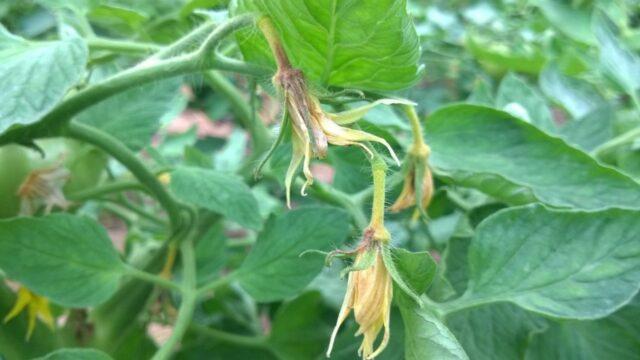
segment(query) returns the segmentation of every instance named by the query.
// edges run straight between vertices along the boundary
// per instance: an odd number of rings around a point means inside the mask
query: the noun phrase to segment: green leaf
[[[600,63],[604,74],[610,78],[625,91],[633,97],[637,96],[636,92],[640,87],[640,59],[637,55],[618,39],[618,30],[613,22],[608,18],[606,14],[599,12],[594,17],[593,26],[600,48]]]
[[[46,114],[63,98],[67,91],[83,78],[88,51],[83,40],[79,38],[70,38],[58,41],[42,42],[30,42],[10,34],[0,24],[0,92],[0,134],[17,125],[28,125],[36,122]]]
[[[242,287],[258,301],[267,302],[279,300],[294,296],[319,274],[324,264],[324,258],[313,254],[300,256],[305,250],[312,249],[327,251],[340,246],[346,238],[349,230],[348,216],[343,210],[327,207],[306,207],[288,212],[278,217],[270,219],[263,232],[259,235],[256,244],[239,269],[237,275]]]
[[[564,75],[556,64],[552,64],[545,67],[540,75],[539,82],[540,87],[547,97],[562,106],[575,118],[580,118],[601,107],[606,104],[606,100],[600,95],[595,87],[585,81],[579,79]]]
[[[110,134],[120,140],[134,151],[139,151],[150,143],[152,137],[159,128],[163,118],[168,116],[172,117],[182,110],[186,104],[184,97],[180,91],[182,81],[178,77],[136,87],[113,96],[95,105],[80,113],[76,119],[81,122],[93,126]]]
[[[509,43],[502,40],[476,33],[470,32],[465,36],[465,46],[467,49],[490,74],[501,75],[509,71],[521,72],[531,74],[538,74],[546,62],[546,55],[537,47],[530,44],[526,44],[520,47],[514,47]]]
[[[614,128],[615,112],[610,105],[604,104],[603,106],[589,113],[581,118],[572,120],[560,130],[560,134],[568,143],[573,144],[585,151],[592,151],[605,142],[614,137]]]
[[[637,235],[640,230],[640,213],[615,209],[598,212],[586,212],[548,209],[540,204],[500,211],[482,222],[469,248],[469,284],[466,292],[459,301],[463,303],[485,303],[501,301],[509,301],[529,310],[556,317],[590,319],[606,316],[630,301],[640,286],[640,244],[637,240]]]
[[[567,360],[573,359],[590,360],[606,359],[611,360],[624,360],[637,358],[640,353],[640,308],[640,303],[638,299],[605,319],[593,321],[564,321],[551,323],[549,329],[543,333],[536,334],[530,342],[527,350],[525,360],[544,360],[548,359]]]
[[[530,336],[534,333],[542,331],[547,323],[540,317],[534,315],[512,304],[504,303],[499,303],[469,309],[457,312],[447,317],[446,323],[472,359],[477,360],[512,359],[523,359]],[[549,357],[545,359],[558,359],[555,357]]]
[[[628,177],[610,168],[600,165],[596,160],[568,145],[561,140],[548,135],[529,124],[506,113],[485,107],[470,105],[453,105],[439,110],[432,114],[425,125],[426,138],[432,149],[430,161],[437,174],[448,176],[460,185],[476,188],[509,203],[525,203],[537,200],[555,206],[595,210],[610,207],[640,208],[640,185]]]
[[[454,237],[448,242],[446,250],[443,257],[446,277],[458,295],[464,293],[467,287],[468,279],[468,266],[467,259],[468,249],[471,243],[471,239],[467,238],[458,238]]]
[[[105,301],[116,291],[124,268],[103,227],[93,220],[85,217],[67,214],[56,214],[37,218],[16,218],[0,221],[0,268],[5,271],[8,277],[21,283],[33,291],[67,307],[83,307],[97,305]]]
[[[405,285],[411,292],[411,294],[405,294],[411,297],[419,296],[425,292],[433,280],[436,273],[436,263],[428,252],[411,252],[401,248],[393,248],[390,253],[395,268],[395,272],[388,267],[389,271],[393,278],[396,284],[399,284],[398,277],[404,285],[398,287],[402,290]],[[403,301],[409,300],[403,297],[404,293],[396,292],[396,299]]]
[[[200,285],[211,281],[216,278],[227,260],[226,237],[223,230],[222,224],[219,222],[212,226],[198,242],[195,249],[198,281]]]
[[[292,301],[284,304],[280,307],[275,315],[271,332],[268,339],[268,342],[278,355],[279,358],[285,360],[312,359],[323,353],[326,345],[325,343],[330,335],[331,329],[322,322],[320,309],[322,305],[322,298],[319,292],[309,292],[304,294]]]
[[[543,97],[533,88],[532,88],[521,78],[511,73],[504,77],[498,89],[496,100],[496,106],[501,109],[510,113],[517,117],[522,119],[535,125],[539,128],[553,134],[556,130],[551,113]]]
[[[79,348],[75,349],[70,348],[66,349],[62,349],[58,350],[35,360],[111,360],[111,357],[104,353],[100,351],[92,349],[83,349]]]
[[[288,56],[293,66],[301,69],[310,80],[324,87],[330,86],[374,90],[395,90],[408,87],[418,81],[420,69],[418,63],[420,55],[418,37],[406,9],[406,0],[366,0],[354,2],[331,0],[284,0],[280,1],[260,0],[239,0],[236,12],[258,12],[270,16],[280,36]],[[265,40],[255,29],[239,33],[238,42],[246,60],[273,67],[274,62]]]
[[[257,230],[262,227],[262,220],[257,202],[250,189],[239,176],[210,170],[183,166],[172,172],[170,188],[177,197],[184,201],[223,215],[233,221],[247,228]]]
[[[467,360],[469,359],[462,347],[454,336],[450,331],[439,319],[426,308],[410,307],[402,307],[400,308],[405,327],[405,360],[412,360],[436,359],[441,360]]]
[[[471,93],[465,102],[472,104],[491,106],[495,103],[493,92],[492,84],[483,78],[478,78],[475,82]]]
[[[591,19],[591,14],[589,10],[586,6],[579,7],[570,5],[570,1],[552,0],[535,0],[533,3],[538,6],[549,21],[565,35],[574,40],[586,44],[593,45],[596,41],[591,29],[590,23]]]

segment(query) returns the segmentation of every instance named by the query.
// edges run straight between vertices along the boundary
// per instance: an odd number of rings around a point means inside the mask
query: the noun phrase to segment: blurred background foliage
[[[423,79],[414,87],[397,93],[419,103],[419,113],[428,121],[428,115],[443,105],[458,102],[476,103],[506,110],[585,151],[636,179],[640,178],[640,137],[636,136],[640,122],[640,3],[635,0],[527,0],[481,1],[454,0],[409,1],[408,6],[422,44]],[[225,0],[68,0],[4,0],[0,2],[0,21],[12,33],[26,38],[43,40],[57,36],[60,23],[71,26],[89,41],[91,81],[135,63],[153,51],[153,45],[171,43],[195,27],[204,18],[225,19],[227,4]],[[237,286],[226,289],[197,309],[195,324],[177,358],[184,359],[302,359],[321,358],[344,290],[344,282],[338,278],[340,266],[336,264],[322,273],[299,298],[286,303],[258,304]],[[249,141],[244,130],[234,121],[242,109],[219,87],[233,83],[266,124],[272,125],[278,120],[279,103],[269,95],[268,79],[257,79],[264,86],[251,95],[256,83],[241,76],[211,78],[195,75],[185,77],[180,85],[170,81],[145,86],[136,106],[127,110],[139,116],[148,108],[160,110],[148,115],[158,120],[161,126],[140,131],[153,136],[153,145],[128,144],[144,153],[148,162],[159,167],[177,163],[242,173]],[[428,249],[451,271],[441,275],[429,291],[433,299],[444,300],[464,291],[464,252],[478,222],[506,205],[474,190],[457,187],[437,178],[437,191],[428,212],[431,220],[427,223],[413,221],[410,211],[390,216],[388,225],[395,244],[417,251]],[[83,331],[92,331],[108,340],[95,346],[108,349],[116,359],[147,358],[156,347],[146,334],[157,337],[162,331],[149,331],[149,324],[166,325],[173,309],[161,308],[167,303],[160,301],[141,312],[150,296],[144,289],[133,289],[127,294],[120,295],[131,307],[119,307],[116,300],[101,306],[94,319],[107,318],[112,323],[100,329],[85,329],[81,312],[77,324],[58,335],[82,339]],[[214,226],[207,234],[212,240],[199,243],[198,254],[202,273],[214,278],[221,268],[237,268],[256,234],[242,230],[236,224],[228,222]],[[370,187],[370,174],[363,154],[355,148],[332,148],[326,161],[314,169],[324,181],[351,195]],[[132,261],[145,256],[145,249],[157,247],[158,227],[154,218],[123,224],[107,215],[117,210],[109,204],[86,203],[80,211],[100,215],[113,237],[123,237],[121,250]],[[405,118],[388,108],[377,108],[368,114],[361,126],[368,131],[384,137],[400,151],[410,136]],[[282,187],[277,181],[281,176],[269,176],[251,189],[259,201],[262,215],[284,211]],[[269,349],[243,338],[229,339],[222,336],[208,336],[208,324],[232,333],[251,335],[271,332]],[[352,336],[355,326],[339,336],[333,359],[352,359],[357,345]],[[380,359],[403,359],[402,323],[394,323],[392,343]],[[28,351],[29,355],[46,353],[52,347],[47,329],[39,325]],[[125,54],[110,51],[106,38],[131,40],[143,45]],[[272,175],[284,171],[288,162],[286,149],[275,154],[270,165]],[[11,305],[11,292],[0,288],[0,315]],[[17,333],[23,324],[17,322],[0,326],[0,336]],[[104,177],[117,177],[125,171],[111,161]],[[157,206],[142,199],[132,199],[153,214]],[[239,52],[231,40],[224,47],[229,55]],[[299,204],[315,201],[310,198],[295,198]],[[400,190],[398,185],[388,196],[393,200]],[[103,111],[123,107],[116,101]]]

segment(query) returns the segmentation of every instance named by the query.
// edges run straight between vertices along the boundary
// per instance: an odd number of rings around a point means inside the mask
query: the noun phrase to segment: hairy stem
[[[82,124],[74,122],[70,122],[66,127],[64,133],[69,137],[90,143],[101,149],[112,156],[123,164],[154,196],[160,203],[167,212],[173,232],[175,232],[180,228],[181,220],[181,216],[180,205],[158,180],[154,174],[123,144],[117,139],[112,136],[92,127]]]
[[[155,284],[167,289],[177,291],[181,291],[184,289],[177,284],[160,276],[143,271],[138,269],[131,266],[127,266],[126,274],[132,277]]]
[[[373,180],[373,198],[371,216],[369,227],[373,229],[376,229],[384,227],[385,197],[385,184],[387,167],[385,162],[377,153],[371,161]]]
[[[413,138],[412,150],[420,151],[426,144],[424,143],[422,127],[414,106],[410,105],[403,105],[403,109],[411,125],[412,132]]]
[[[162,346],[154,355],[152,360],[162,360],[169,359],[174,350],[188,329],[193,317],[197,300],[196,283],[197,285],[196,262],[192,238],[188,238],[181,242],[180,247],[180,252],[183,265],[182,301],[178,312],[178,316],[171,335],[167,341]]]
[[[230,333],[220,330],[196,324],[191,324],[190,329],[194,332],[218,341],[233,345],[237,345],[242,347],[263,348],[267,348],[266,337],[241,335]]]
[[[214,48],[222,39],[237,29],[250,25],[254,20],[253,16],[245,15],[230,19],[216,28],[194,52],[164,60],[152,60],[121,72],[108,78],[101,82],[92,85],[74,94],[58,105],[37,123],[7,131],[0,138],[0,145],[12,142],[29,144],[34,138],[53,136],[74,116],[91,106],[113,95],[133,87],[155,81],[193,72],[211,69],[225,70],[259,76],[263,76],[268,73],[265,69],[246,64],[240,61],[212,54],[210,50]]]
[[[67,196],[68,199],[74,201],[85,201],[89,199],[98,198],[105,195],[127,191],[147,191],[146,187],[135,181],[116,181],[98,186],[97,187],[75,192]]]
[[[253,142],[253,154],[260,154],[268,148],[270,143],[271,137],[267,128],[257,116],[253,116],[253,111],[238,89],[218,71],[209,71],[204,73],[205,80],[213,89],[227,97],[233,107],[233,111],[243,126],[249,133]]]

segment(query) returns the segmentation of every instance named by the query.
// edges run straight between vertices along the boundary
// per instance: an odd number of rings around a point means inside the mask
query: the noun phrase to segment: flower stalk
[[[364,359],[373,359],[381,353],[387,346],[390,338],[390,316],[393,293],[393,282],[384,260],[384,252],[390,241],[390,235],[384,225],[385,180],[387,167],[384,160],[376,153],[371,161],[373,177],[373,202],[370,222],[357,249],[353,252],[355,259],[352,266],[346,269],[349,273],[347,291],[336,324],[333,331],[326,357],[330,356],[339,328],[353,309],[355,319],[359,326],[356,336],[362,335],[363,339],[357,354]],[[383,331],[382,339],[376,347],[375,343],[381,331]]]
[[[430,147],[424,142],[422,128],[417,114],[414,107],[406,104],[403,109],[411,124],[413,136],[413,141],[406,158],[404,169],[404,182],[402,190],[399,196],[389,210],[393,212],[398,212],[411,207],[415,207],[414,218],[420,214],[427,220],[426,209],[431,201],[434,190],[434,184],[432,174],[428,164],[428,160],[431,152]]]

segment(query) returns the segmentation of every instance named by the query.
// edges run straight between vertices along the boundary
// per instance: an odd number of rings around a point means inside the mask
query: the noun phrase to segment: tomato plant
[[[359,359],[640,359],[640,94],[640,7],[635,1],[345,0],[14,1],[0,3],[0,330],[0,359]]]

